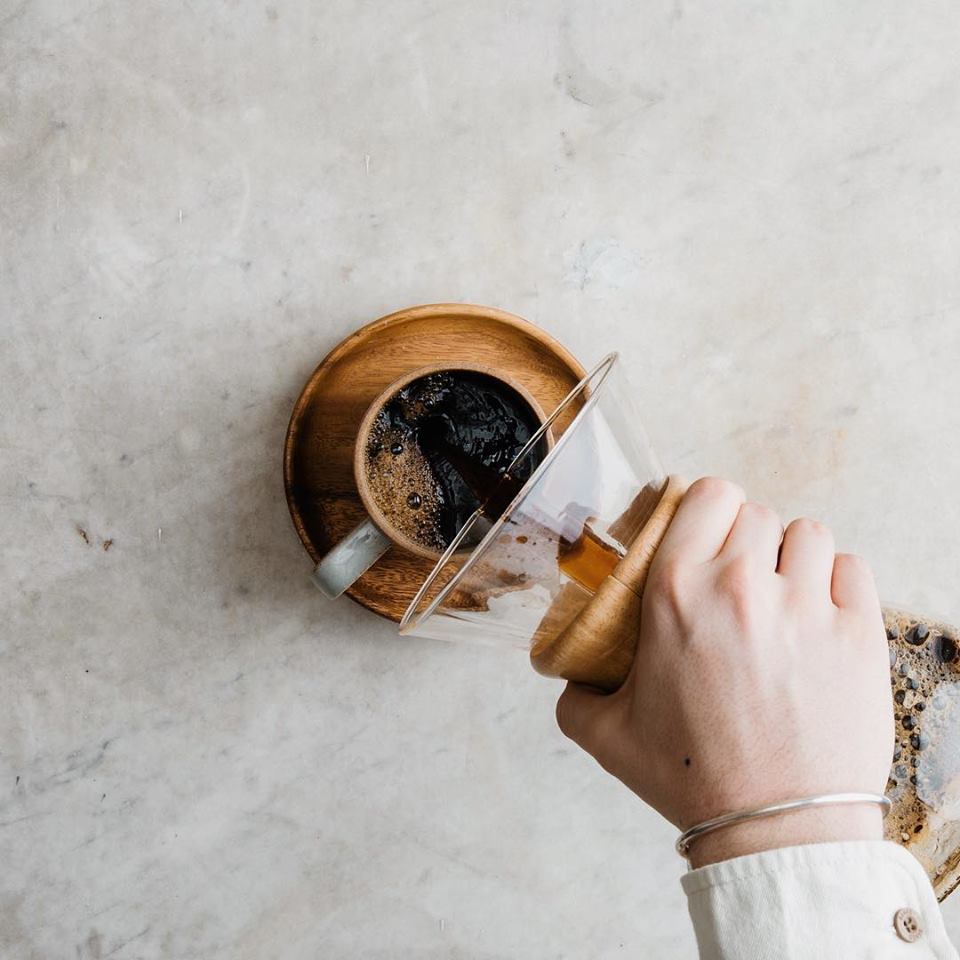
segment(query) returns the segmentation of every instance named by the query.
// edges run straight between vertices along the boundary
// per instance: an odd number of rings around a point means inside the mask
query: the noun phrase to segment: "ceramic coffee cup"
[[[462,363],[423,366],[394,381],[372,401],[361,420],[354,446],[353,469],[358,493],[368,516],[319,560],[313,573],[313,581],[326,597],[335,598],[344,592],[391,548],[436,561],[443,549],[429,547],[411,537],[396,513],[392,514],[384,502],[383,489],[378,497],[376,475],[371,483],[368,447],[380,414],[406,387],[431,374],[450,373],[467,373],[480,374],[494,379],[517,395],[532,415],[537,425],[544,423],[545,415],[534,397],[519,383],[489,367]]]

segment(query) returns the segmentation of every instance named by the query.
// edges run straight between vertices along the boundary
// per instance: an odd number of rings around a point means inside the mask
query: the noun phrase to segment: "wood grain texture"
[[[631,524],[643,526],[611,574],[603,580],[593,596],[572,619],[563,609],[567,603],[583,604],[582,594],[572,590],[562,591],[534,639],[530,655],[532,665],[540,673],[585,683],[607,690],[616,690],[626,679],[633,661],[639,636],[643,588],[653,558],[687,488],[687,483],[680,477],[670,476],[661,490],[642,490],[629,509]],[[564,623],[563,630],[556,632],[551,628]],[[645,518],[638,515],[641,508],[646,512]]]
[[[492,307],[449,303],[411,307],[373,321],[336,346],[311,375],[294,407],[284,444],[284,478],[286,497],[295,529],[314,563],[366,516],[355,484],[353,467],[355,440],[364,415],[372,401],[394,381],[419,368],[438,363],[486,365],[522,385],[545,412],[552,412],[586,373],[582,366],[561,344],[527,320]],[[432,569],[433,561],[393,548],[346,592],[348,596],[382,616],[398,622],[417,589]],[[565,425],[561,420],[556,426],[559,432]]]

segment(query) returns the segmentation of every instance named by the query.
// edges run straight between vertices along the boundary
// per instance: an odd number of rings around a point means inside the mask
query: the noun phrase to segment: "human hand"
[[[721,814],[815,794],[860,791],[882,793],[887,780],[894,740],[887,642],[871,570],[860,557],[834,553],[833,534],[824,526],[802,518],[785,529],[771,509],[745,502],[742,490],[727,481],[707,477],[690,486],[652,563],[643,597],[642,624],[634,666],[624,685],[611,695],[571,682],[556,705],[560,729],[681,830]],[[697,839],[690,850],[694,866],[774,847],[819,841],[882,838],[882,817],[878,806],[864,805],[810,809],[728,827]]]

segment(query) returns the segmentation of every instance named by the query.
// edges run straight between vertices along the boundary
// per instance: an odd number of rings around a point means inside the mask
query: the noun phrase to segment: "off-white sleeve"
[[[957,960],[957,953],[948,940],[934,892],[922,868],[910,853],[895,843],[861,841],[788,847],[737,858],[690,871],[682,879],[702,960],[890,960]]]

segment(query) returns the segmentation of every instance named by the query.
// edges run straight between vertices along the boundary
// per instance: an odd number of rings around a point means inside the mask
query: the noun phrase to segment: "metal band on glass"
[[[877,804],[882,808],[885,817],[891,807],[891,801],[883,795],[871,793],[853,793],[826,794],[773,804],[744,811],[730,813],[707,820],[690,828],[680,835],[676,843],[676,851],[687,860],[692,842],[705,834],[721,828],[753,820],[809,808],[838,805],[846,805],[868,803]]]

